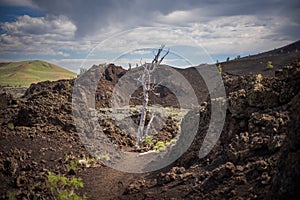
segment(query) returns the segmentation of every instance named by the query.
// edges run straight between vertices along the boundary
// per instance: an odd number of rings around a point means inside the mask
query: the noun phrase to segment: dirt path
[[[93,200],[112,199],[116,199],[123,194],[127,186],[134,180],[145,176],[145,174],[135,174],[118,171],[108,167],[101,167],[99,168],[91,168],[86,171],[81,172],[79,175],[83,180],[85,184],[84,191],[88,194],[88,199]]]

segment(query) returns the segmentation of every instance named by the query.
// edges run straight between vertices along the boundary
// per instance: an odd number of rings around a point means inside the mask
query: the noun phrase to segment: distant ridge
[[[271,61],[273,66],[274,66],[274,70],[278,69],[291,64],[291,63],[296,62],[300,60],[300,40],[290,44],[279,48],[261,53],[255,55],[247,56],[238,59],[236,58],[231,60],[227,62],[220,62],[224,72],[240,75],[244,75],[250,73],[265,73],[267,74],[272,71],[264,71],[266,68],[268,62]]]
[[[0,86],[21,87],[29,87],[31,83],[35,83],[48,80],[53,81],[61,79],[70,79],[76,77],[76,73],[74,73],[68,70],[53,64],[44,61],[36,60],[31,60],[27,61],[13,62],[4,63],[0,63]]]

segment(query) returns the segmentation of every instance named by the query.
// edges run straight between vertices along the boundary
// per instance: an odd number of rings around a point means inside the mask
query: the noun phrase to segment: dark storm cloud
[[[0,12],[0,45],[1,43],[0,54],[8,54],[1,60],[19,55],[46,55],[50,58],[60,59],[59,55],[67,59],[62,64],[71,63],[70,66],[75,66],[82,58],[78,55],[83,55],[101,41],[107,38],[111,34],[132,28],[144,26],[167,26],[165,33],[156,28],[144,29],[127,33],[125,44],[120,40],[112,41],[104,48],[111,53],[122,52],[132,48],[131,44],[143,46],[147,46],[153,41],[161,41],[170,45],[174,45],[178,43],[186,45],[194,45],[185,40],[178,40],[178,35],[188,35],[197,41],[212,54],[218,55],[224,53],[241,55],[250,52],[260,52],[288,44],[299,39],[300,31],[300,0],[248,0],[244,1],[238,0],[108,0],[21,0],[0,0],[0,8],[6,12]],[[178,26],[182,27],[177,35],[170,34]],[[96,63],[105,62],[104,60],[98,61],[90,61]]]
[[[204,1],[194,0],[185,1],[179,0],[146,0],[110,0],[104,1],[92,0],[88,1],[76,0],[71,1],[67,0],[33,0],[34,3],[47,13],[58,15],[65,15],[77,25],[77,35],[81,36],[90,34],[100,30],[104,30],[109,26],[113,26],[114,25],[125,28],[129,28],[135,26],[152,25],[159,16],[165,16],[175,11],[186,11],[200,8],[202,12],[198,16],[194,16],[193,21],[198,23],[200,17],[208,21],[216,17],[224,16],[245,15],[253,15],[265,17],[281,16],[289,18],[291,23],[295,23],[291,29],[287,24],[286,30],[290,30],[298,33],[299,26],[295,25],[300,17],[300,4],[298,0],[282,1],[274,1],[250,0],[246,1],[234,0],[227,1],[221,0],[208,0]],[[279,30],[285,34],[285,29]],[[205,21],[200,22],[205,23]]]

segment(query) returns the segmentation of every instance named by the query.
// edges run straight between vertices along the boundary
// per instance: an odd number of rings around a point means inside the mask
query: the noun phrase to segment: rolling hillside
[[[227,72],[239,75],[243,75],[251,73],[261,73],[265,75],[273,75],[271,72],[284,66],[289,65],[293,62],[296,62],[300,60],[300,41],[298,41],[280,48],[261,53],[254,55],[243,57],[238,59],[234,59],[227,62],[220,62],[223,69],[223,72]],[[274,70],[268,71],[266,69],[267,63],[270,61],[274,67]]]
[[[62,79],[68,79],[76,77],[76,73],[74,73],[61,67],[55,65],[44,61],[34,60],[28,61],[14,62],[4,63],[0,63],[0,85],[4,86],[21,87],[28,87],[31,83],[35,83],[48,80],[52,81]]]

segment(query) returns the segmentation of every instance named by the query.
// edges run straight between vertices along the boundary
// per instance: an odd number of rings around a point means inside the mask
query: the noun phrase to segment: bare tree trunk
[[[147,114],[147,110],[149,99],[149,91],[146,89],[144,89],[143,92],[143,97],[144,97],[142,106],[140,122],[139,123],[139,127],[138,129],[136,145],[139,146],[140,143],[143,136],[144,130],[146,119]]]
[[[169,52],[169,51],[166,52],[163,57],[159,60],[160,55],[163,50],[164,46],[163,44],[160,49],[159,48],[157,53],[152,61],[152,63],[145,63],[144,68],[143,74],[139,77],[138,81],[142,84],[143,90],[143,101],[141,113],[141,117],[139,123],[139,124],[136,141],[136,146],[139,147],[142,140],[145,135],[146,134],[147,134],[150,127],[150,123],[153,121],[154,115],[152,115],[151,119],[148,124],[146,132],[145,129],[144,131],[146,121],[147,111],[149,99],[149,92],[151,91],[153,92],[157,86],[155,83],[151,83],[151,75],[159,64],[162,62],[165,57]],[[155,86],[150,86],[153,85]]]
[[[150,121],[149,121],[145,131],[145,134],[143,135],[147,136],[151,126],[151,124],[155,116],[155,112],[153,113],[152,114]]]

